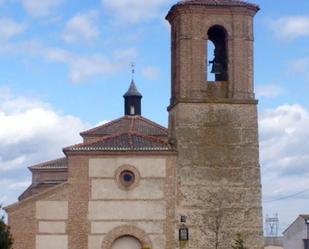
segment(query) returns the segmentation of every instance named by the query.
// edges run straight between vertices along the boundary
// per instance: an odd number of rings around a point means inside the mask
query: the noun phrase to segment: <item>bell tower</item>
[[[190,237],[184,248],[229,249],[237,234],[241,234],[246,246],[251,249],[261,249],[263,245],[263,239],[260,172],[259,159],[257,114],[257,102],[254,95],[253,84],[253,18],[260,8],[256,5],[239,0],[182,0],[171,8],[166,18],[171,26],[171,48],[172,74],[171,97],[169,109],[169,132],[170,140],[176,145],[178,153],[176,169],[177,184],[175,229],[179,228],[177,221],[181,215],[187,216]],[[207,78],[208,70],[215,74],[214,82]],[[214,51],[207,51],[209,41],[214,45]]]

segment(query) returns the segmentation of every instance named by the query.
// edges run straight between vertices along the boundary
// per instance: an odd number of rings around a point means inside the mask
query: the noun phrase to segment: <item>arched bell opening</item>
[[[228,69],[227,36],[227,31],[222,27],[217,25],[211,27],[208,31],[208,45],[207,43],[208,55],[209,69],[207,70],[211,76],[206,75],[209,82],[212,77],[216,81],[228,81]]]

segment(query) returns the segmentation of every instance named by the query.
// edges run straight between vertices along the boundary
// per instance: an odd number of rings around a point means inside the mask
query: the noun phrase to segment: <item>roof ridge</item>
[[[135,119],[136,119],[134,115],[133,117],[135,118],[131,118],[131,122],[129,131],[133,131],[134,129],[133,130],[135,123]]]
[[[133,147],[133,141],[132,137],[133,133],[131,132],[129,132],[128,135],[128,143],[131,149],[133,149],[134,145]]]

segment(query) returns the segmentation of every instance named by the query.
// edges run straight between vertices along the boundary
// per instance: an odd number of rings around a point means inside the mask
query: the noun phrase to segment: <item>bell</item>
[[[209,63],[212,63],[212,67],[211,72],[213,74],[217,74],[215,75],[219,74],[223,74],[224,72],[223,64],[222,64],[218,62],[212,61]]]

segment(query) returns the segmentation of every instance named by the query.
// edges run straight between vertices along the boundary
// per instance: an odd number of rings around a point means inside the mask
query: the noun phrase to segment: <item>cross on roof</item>
[[[135,71],[135,64],[133,62],[129,65],[131,66],[132,78],[133,79],[134,79]]]

